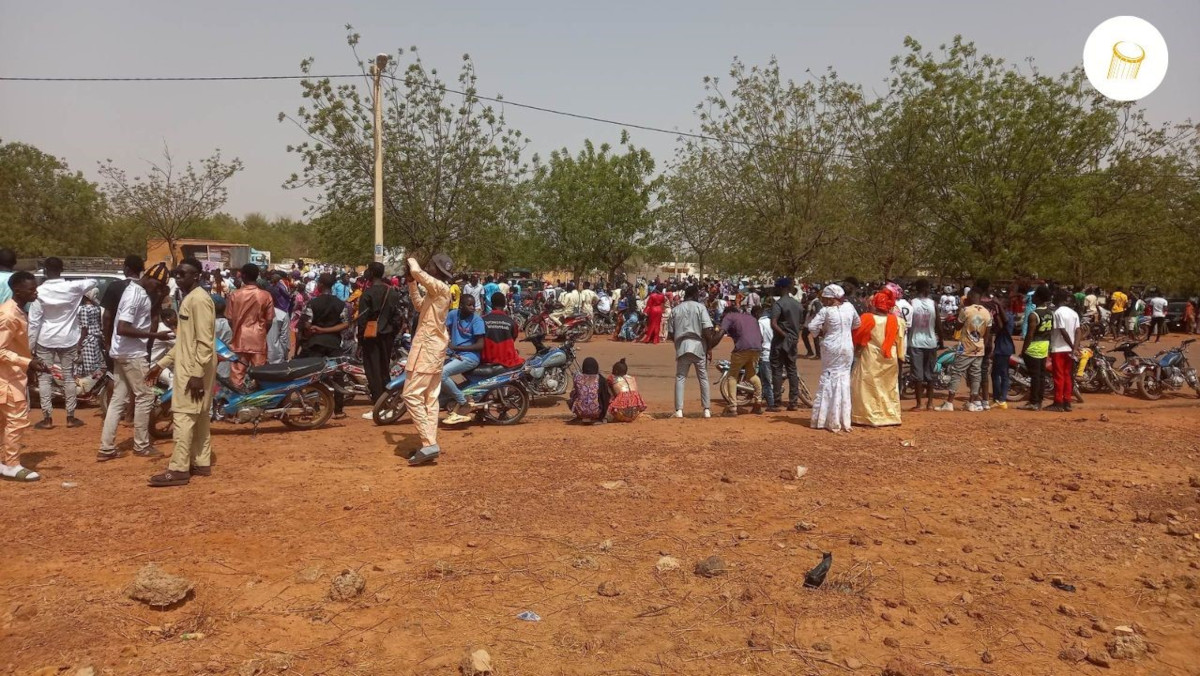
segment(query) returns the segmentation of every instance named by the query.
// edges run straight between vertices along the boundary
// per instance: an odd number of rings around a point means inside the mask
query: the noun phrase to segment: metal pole
[[[371,70],[373,77],[374,115],[374,261],[384,263],[383,226],[383,164],[382,141],[382,110],[381,79],[389,59],[388,55],[380,53],[376,58]]]

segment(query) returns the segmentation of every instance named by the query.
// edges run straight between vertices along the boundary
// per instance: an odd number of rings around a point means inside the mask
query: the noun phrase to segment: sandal
[[[0,476],[5,480],[17,482],[34,482],[40,480],[41,476],[36,472],[20,466],[17,471],[12,475],[4,474]]]
[[[160,474],[152,476],[148,481],[148,485],[152,487],[166,487],[187,485],[190,480],[190,473],[168,470]]]

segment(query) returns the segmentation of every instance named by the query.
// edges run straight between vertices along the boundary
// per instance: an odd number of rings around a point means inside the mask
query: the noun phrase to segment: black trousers
[[[391,334],[380,334],[375,338],[369,339],[363,338],[359,341],[361,346],[363,365],[367,380],[372,402],[376,402],[386,389],[390,374],[390,363],[395,337]]]
[[[1044,398],[1045,380],[1045,358],[1041,358],[1024,355],[1023,359],[1030,377],[1030,388],[1029,403],[1035,406],[1040,406]]]
[[[304,345],[298,353],[297,358],[303,358],[318,357],[326,359],[342,355],[340,348],[332,348],[320,345]],[[334,400],[334,413],[341,414],[344,408],[344,395],[340,392],[334,390],[333,394]]]
[[[820,345],[819,338],[812,338],[811,344],[810,341],[811,333],[808,328],[803,328],[801,334],[803,343],[806,350],[806,356],[815,356],[816,358],[820,358]]]
[[[783,400],[783,378],[786,373],[789,390],[789,405],[797,405],[799,401],[799,379],[794,352],[785,346],[772,347],[770,354],[770,361],[772,373],[772,383],[775,405],[780,406]]]

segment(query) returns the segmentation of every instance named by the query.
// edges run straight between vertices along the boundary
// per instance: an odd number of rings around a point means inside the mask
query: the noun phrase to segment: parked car
[[[92,272],[64,271],[61,278],[69,280],[92,279],[97,280],[97,288],[99,293],[99,297],[103,298],[104,292],[108,285],[116,281],[124,279],[123,273],[101,272]],[[34,273],[39,285],[44,281],[44,274],[42,270],[39,270]]]
[[[1168,331],[1176,331],[1180,332],[1184,331],[1183,321],[1184,313],[1188,299],[1168,299],[1167,318],[1167,323]]]

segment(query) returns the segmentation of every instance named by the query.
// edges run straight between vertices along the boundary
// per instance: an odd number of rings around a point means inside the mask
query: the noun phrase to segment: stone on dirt
[[[1106,647],[1110,656],[1116,659],[1135,660],[1144,656],[1147,652],[1147,645],[1142,637],[1135,635],[1129,635],[1125,636],[1118,636],[1108,642]]]
[[[799,532],[809,532],[814,530],[817,528],[816,524],[811,522],[805,521],[799,521],[794,526],[795,530]]]
[[[1111,664],[1109,656],[1103,651],[1091,650],[1087,652],[1086,660],[1095,666],[1103,668],[1109,668]]]
[[[362,594],[365,589],[366,581],[361,575],[354,571],[346,569],[332,580],[329,594],[329,598],[334,601],[346,601],[355,598]]]
[[[844,663],[847,668],[851,670],[855,670],[859,669],[863,666],[863,662],[857,658],[851,657],[847,657],[844,659]]]
[[[714,555],[697,563],[694,570],[695,574],[709,578],[718,576],[727,572],[727,566],[721,557]]]
[[[931,668],[927,667],[908,658],[898,657],[890,660],[885,666],[880,676],[937,676],[938,672]]]
[[[492,660],[489,653],[483,649],[478,649],[465,656],[460,666],[460,670],[463,676],[490,676],[493,672]]]
[[[96,676],[96,670],[91,666],[85,666],[78,669],[74,672],[74,676]]]
[[[994,657],[990,652],[985,650],[981,654],[981,659],[982,663],[987,664],[991,664],[995,661]]]
[[[656,564],[656,569],[660,572],[667,572],[677,570],[681,567],[681,562],[676,558],[669,556],[662,556]]]
[[[127,597],[154,607],[167,607],[184,599],[193,590],[193,583],[185,578],[170,575],[152,563],[143,567],[137,574],[127,590]]]
[[[600,583],[597,589],[597,593],[601,596],[606,597],[615,597],[620,595],[621,591],[618,583],[614,580],[607,580]]]
[[[1072,663],[1076,663],[1082,661],[1087,658],[1087,654],[1083,649],[1076,646],[1071,646],[1060,651],[1058,657],[1060,660]]]

